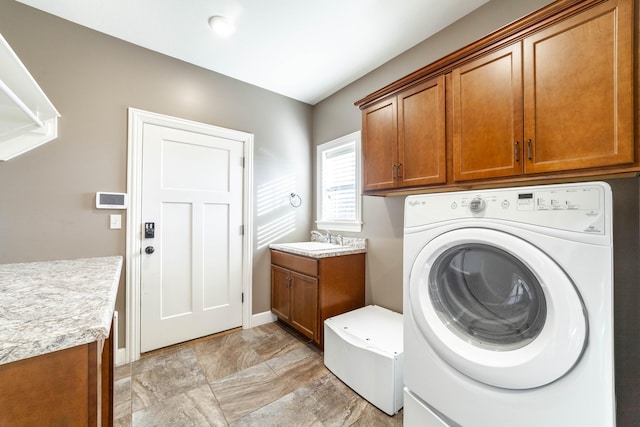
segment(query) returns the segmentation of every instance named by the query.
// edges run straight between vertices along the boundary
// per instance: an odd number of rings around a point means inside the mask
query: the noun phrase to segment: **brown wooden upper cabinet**
[[[363,156],[364,192],[370,194],[388,194],[401,189],[416,191],[422,188],[455,188],[461,185],[504,185],[532,180],[566,180],[640,172],[635,124],[638,113],[634,108],[638,50],[634,9],[635,0],[559,0],[522,19],[403,78],[357,102],[363,113]]]
[[[634,162],[633,105],[633,46],[632,4],[627,1],[609,1],[540,31],[512,45],[452,70],[453,102],[453,172],[455,181],[618,165]]]
[[[444,75],[405,89],[396,95],[376,103],[363,110],[363,139],[362,143],[363,163],[363,183],[364,191],[446,183],[445,130],[445,94]]]

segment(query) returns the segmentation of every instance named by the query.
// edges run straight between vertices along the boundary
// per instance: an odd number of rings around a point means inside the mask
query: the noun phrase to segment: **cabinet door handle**
[[[291,282],[291,277],[289,277],[291,276],[287,277],[287,282],[286,286],[287,288],[291,288],[292,287]]]
[[[396,166],[398,165],[394,164],[392,166],[392,179],[395,180],[396,178]]]
[[[532,140],[530,139],[528,139],[527,144],[527,155],[529,160],[532,160]]]
[[[402,178],[402,166],[403,166],[400,162],[397,166],[397,174],[398,178]]]
[[[515,141],[514,148],[515,161],[518,162],[519,162],[520,158],[519,149],[519,141]]]

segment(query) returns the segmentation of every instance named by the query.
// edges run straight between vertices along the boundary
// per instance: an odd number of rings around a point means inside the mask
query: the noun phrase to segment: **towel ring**
[[[291,206],[295,207],[296,208],[301,206],[302,202],[302,201],[301,197],[297,194],[292,192],[293,193],[290,193],[289,199]]]

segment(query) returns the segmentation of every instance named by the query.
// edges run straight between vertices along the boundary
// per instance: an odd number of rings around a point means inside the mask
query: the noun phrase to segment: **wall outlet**
[[[122,228],[122,224],[121,215],[117,214],[114,214],[110,215],[110,229],[120,229]]]

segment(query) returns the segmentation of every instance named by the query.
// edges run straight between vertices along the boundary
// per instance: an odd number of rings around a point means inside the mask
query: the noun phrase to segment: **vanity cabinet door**
[[[318,279],[316,278],[300,274],[294,272],[290,272],[291,281],[292,285],[291,290],[291,323],[295,328],[309,338],[317,342],[318,340]]]
[[[522,152],[523,118],[521,44],[517,43],[485,56],[452,70],[453,110],[453,177],[455,181],[512,176],[522,174]]]
[[[532,35],[524,40],[524,83],[526,160],[525,173],[532,173],[612,166],[634,162],[633,75],[633,6],[631,1],[608,1]]]
[[[272,264],[271,269],[271,311],[282,320],[286,322],[290,322],[291,298],[291,294],[290,290],[291,286],[291,282],[290,271],[281,267]]]

